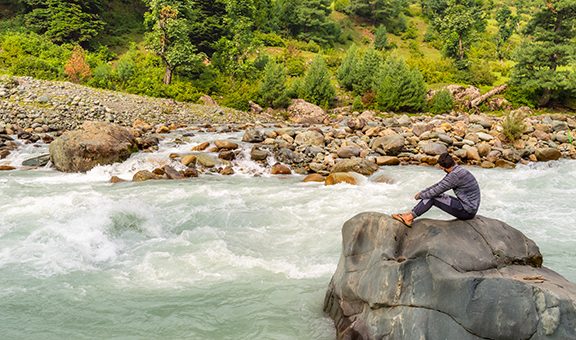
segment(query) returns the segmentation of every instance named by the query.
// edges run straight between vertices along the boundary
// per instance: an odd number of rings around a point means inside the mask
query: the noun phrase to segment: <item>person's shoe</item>
[[[392,214],[392,218],[393,218],[399,221],[405,225],[406,226],[410,228],[412,227],[412,225],[414,218],[411,212],[407,212],[409,213],[396,214]]]

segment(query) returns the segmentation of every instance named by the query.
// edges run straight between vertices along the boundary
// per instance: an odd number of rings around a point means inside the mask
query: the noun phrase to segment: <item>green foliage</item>
[[[382,57],[380,53],[374,49],[370,48],[364,52],[364,55],[360,62],[357,66],[354,73],[354,79],[353,88],[355,93],[360,95],[374,89],[377,79],[378,75],[378,71],[382,62]]]
[[[505,47],[508,41],[512,35],[516,30],[519,21],[519,17],[512,14],[511,8],[505,5],[498,10],[496,15],[496,19],[498,24],[498,33],[496,37],[497,56],[501,61],[505,56]]]
[[[484,31],[486,23],[482,6],[482,0],[424,0],[424,11],[432,20],[433,27],[441,36],[444,41],[444,51],[447,56],[454,59],[462,61],[466,58],[466,53],[474,37],[475,33]]]
[[[360,111],[364,109],[364,105],[361,96],[356,96],[354,99],[352,106],[352,110],[355,111]]]
[[[68,1],[64,0],[49,0],[43,1],[27,0],[23,0],[29,9],[29,12],[25,14],[26,25],[37,33],[44,34],[51,40],[56,43],[84,43],[94,38],[101,32],[104,27],[104,23],[100,18],[101,5],[101,1],[86,2],[75,0]]]
[[[336,73],[336,77],[341,87],[349,91],[353,89],[354,84],[356,75],[355,72],[358,66],[359,54],[358,45],[352,44],[348,49],[345,56]]]
[[[519,111],[512,111],[508,113],[501,123],[502,128],[502,132],[509,142],[513,142],[522,136],[526,128],[524,122],[525,116]]]
[[[282,19],[280,23],[280,28],[291,36],[306,41],[314,41],[319,44],[324,45],[331,45],[339,37],[340,33],[339,27],[329,18],[331,11],[331,0],[278,0],[279,16]]]
[[[526,27],[525,32],[527,38],[525,42],[519,49],[515,56],[516,65],[512,75],[511,83],[529,93],[539,93],[538,106],[545,106],[552,102],[561,100],[564,95],[573,96],[576,92],[574,81],[574,61],[576,57],[576,48],[574,41],[576,34],[576,2],[569,0],[551,0],[541,5]]]
[[[304,78],[302,86],[302,98],[310,102],[327,108],[333,103],[336,93],[335,89],[330,80],[330,73],[324,60],[319,54],[314,59]]]
[[[421,74],[418,70],[411,68],[402,60],[390,58],[381,66],[378,78],[379,82],[376,88],[376,101],[378,108],[384,111],[392,110],[393,111],[409,111],[413,112],[421,110],[424,107],[426,90],[424,80]]]
[[[371,20],[374,25],[383,24],[389,32],[396,34],[403,32],[406,28],[406,20],[404,14],[408,6],[408,1],[404,0],[350,0],[350,5],[347,9],[347,12],[360,17]]]
[[[146,35],[146,39],[148,48],[158,55],[162,60],[165,66],[165,72],[163,78],[165,84],[171,84],[173,74],[177,68],[183,68],[189,71],[198,68],[203,56],[194,53],[197,51],[188,38],[190,32],[189,25],[189,20],[186,16],[191,10],[191,4],[186,1],[173,1],[168,0],[158,1],[153,0],[149,2],[149,11],[145,15],[145,21],[150,30]]]
[[[451,112],[454,106],[454,100],[452,94],[448,91],[444,89],[437,92],[430,100],[428,104],[428,111],[434,114],[440,114],[447,113]]]
[[[0,67],[15,75],[23,75],[30,76],[42,79],[60,79],[63,75],[63,68],[64,64],[70,55],[71,51],[63,47],[57,45],[45,38],[35,33],[7,33],[0,36]]]
[[[335,11],[337,11],[341,12],[345,11],[348,6],[350,6],[350,0],[337,0],[333,1],[333,7]]]
[[[512,85],[506,90],[504,98],[511,103],[516,107],[523,106],[527,106],[533,108],[537,107],[537,103],[539,94],[535,91],[530,91],[520,86]]]
[[[276,108],[279,107],[287,107],[289,103],[286,93],[286,72],[284,66],[275,62],[269,62],[266,66],[263,79],[258,90],[259,103],[264,106]]]
[[[238,80],[232,77],[227,77],[222,79],[221,88],[219,92],[222,97],[220,104],[224,106],[246,111],[249,109],[249,101],[257,97],[258,89],[253,82],[244,80]]]
[[[264,46],[275,47],[284,47],[287,45],[286,44],[283,38],[279,35],[275,33],[262,33],[264,32],[257,31],[255,34],[255,41]]]
[[[387,33],[386,27],[383,25],[379,25],[375,32],[374,47],[377,50],[384,50],[388,48],[388,44]]]

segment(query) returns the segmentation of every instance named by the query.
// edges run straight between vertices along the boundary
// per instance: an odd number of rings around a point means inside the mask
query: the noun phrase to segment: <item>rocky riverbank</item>
[[[198,170],[231,174],[230,168],[238,161],[246,157],[270,167],[270,173],[294,173],[327,176],[334,173],[353,172],[371,176],[380,166],[410,164],[434,165],[439,154],[449,151],[462,163],[488,168],[497,167],[512,168],[519,163],[556,160],[562,158],[576,158],[576,151],[572,139],[576,121],[572,116],[563,114],[535,115],[527,108],[518,109],[513,116],[521,117],[522,129],[514,141],[507,139],[504,118],[482,114],[472,114],[461,112],[432,116],[383,114],[370,111],[353,112],[348,108],[339,108],[327,113],[319,107],[296,99],[286,112],[274,115],[254,105],[250,113],[220,107],[214,102],[210,105],[190,104],[87,88],[73,84],[12,77],[0,81],[0,158],[6,157],[15,146],[14,137],[32,143],[41,140],[48,143],[65,131],[78,129],[86,120],[108,122],[129,128],[136,139],[140,150],[154,149],[165,134],[185,126],[188,131],[221,132],[240,131],[244,137],[232,146],[221,141],[209,141],[195,147],[190,154],[172,155],[172,160],[194,167],[199,159]],[[242,148],[250,148],[250,153],[242,152]],[[274,117],[287,117],[285,121]]]

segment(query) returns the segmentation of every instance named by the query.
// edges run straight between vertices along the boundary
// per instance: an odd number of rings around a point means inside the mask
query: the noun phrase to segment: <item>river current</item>
[[[170,152],[186,152],[199,142],[227,138],[239,141],[240,134],[199,134],[179,144],[164,142],[157,153],[140,153],[121,164],[98,167],[85,174],[63,174],[49,168],[0,172],[0,334],[7,339],[335,339],[333,324],[321,311],[327,286],[339,260],[341,248],[341,227],[346,220],[361,212],[376,211],[390,214],[412,208],[414,193],[440,180],[444,173],[432,167],[382,167],[379,173],[394,179],[394,184],[375,183],[368,179],[356,186],[344,184],[327,187],[317,183],[302,183],[303,176],[269,176],[265,169],[250,161],[239,162],[234,176],[206,175],[190,180],[110,184],[112,174],[128,179],[139,169],[152,169],[167,162]],[[544,257],[544,265],[558,272],[572,282],[576,282],[576,203],[576,160],[524,165],[513,170],[470,168],[479,181],[482,192],[481,215],[502,220],[520,230],[537,243]],[[26,145],[1,162],[19,165],[25,158],[47,152],[46,145]],[[450,220],[446,214],[433,209],[426,217]]]

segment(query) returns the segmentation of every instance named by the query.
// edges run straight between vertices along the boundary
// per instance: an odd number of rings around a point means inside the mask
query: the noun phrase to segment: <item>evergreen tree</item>
[[[331,44],[338,36],[340,32],[338,27],[329,17],[331,10],[331,0],[279,0],[278,5],[279,17],[283,19],[279,24],[280,28],[292,36],[302,40],[311,40],[321,44]]]
[[[211,1],[198,1],[194,3],[194,9],[195,20],[189,22],[190,26],[189,36],[191,43],[197,47],[199,52],[203,52],[210,57],[216,50],[215,43],[228,33],[225,25],[226,11],[226,4],[225,0],[213,0]]]
[[[337,71],[337,78],[341,86],[350,91],[352,90],[356,79],[356,72],[358,64],[359,59],[358,54],[358,48],[356,44],[352,44],[348,49],[346,54],[340,66]]]
[[[374,89],[375,85],[378,75],[378,71],[382,62],[382,58],[379,52],[374,49],[370,48],[365,52],[363,57],[356,70],[355,75],[355,80],[353,88],[355,93],[361,95],[365,93]]]
[[[576,3],[572,0],[549,0],[542,5],[529,22],[525,29],[526,41],[519,49],[515,59],[516,63],[512,77],[512,83],[528,92],[539,94],[538,106],[547,106],[553,98],[558,97],[563,93],[570,93],[574,95],[576,88],[574,67],[576,58],[576,48],[574,41],[576,34]]]
[[[375,32],[374,48],[381,51],[386,49],[388,47],[387,32],[386,27],[383,25],[379,25]]]
[[[303,99],[315,104],[325,107],[329,107],[335,99],[336,91],[330,80],[330,73],[324,60],[320,55],[317,55],[312,62],[312,63],[304,78],[302,86],[302,95]]]
[[[100,14],[102,9],[102,5],[100,0],[86,2],[77,0],[48,0],[44,1],[32,0],[24,0],[25,10],[25,20],[28,27],[37,32],[45,35],[52,41],[56,43],[86,43],[98,35],[104,27],[104,23],[101,19]]]
[[[513,15],[511,10],[508,6],[504,6],[499,9],[496,15],[496,19],[498,24],[498,32],[496,40],[498,58],[501,60],[504,58],[503,51],[505,45],[516,29],[519,19],[519,17]]]
[[[425,101],[426,88],[422,74],[418,70],[408,67],[403,60],[390,59],[383,63],[378,76],[379,81],[376,87],[376,101],[379,108],[384,111],[390,110],[395,111],[419,111],[424,107]]]
[[[404,31],[406,28],[406,20],[403,13],[407,8],[408,4],[407,0],[351,0],[347,12],[358,16],[364,18],[371,20],[373,25],[383,24],[390,32],[397,33]]]
[[[196,53],[195,46],[189,41],[189,17],[192,12],[192,7],[190,1],[164,0],[151,0],[149,3],[149,11],[145,15],[145,22],[151,30],[146,35],[147,46],[161,58],[165,66],[165,74],[163,80],[165,84],[170,84],[172,80],[173,74],[176,69],[185,67],[192,68],[198,65],[201,60],[201,56]]]
[[[268,62],[264,70],[264,77],[260,86],[258,92],[260,98],[259,102],[261,105],[275,108],[288,106],[288,97],[286,94],[286,72],[284,66],[275,62]]]

